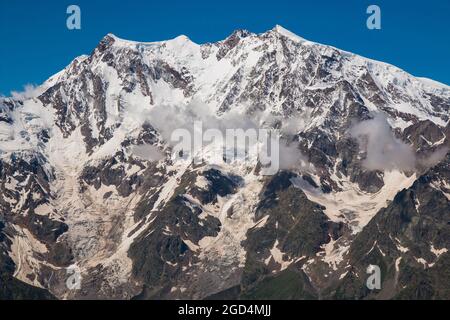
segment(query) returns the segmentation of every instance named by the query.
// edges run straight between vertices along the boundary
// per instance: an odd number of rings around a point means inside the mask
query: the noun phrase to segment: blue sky
[[[211,42],[223,39],[236,29],[246,29],[258,33],[263,32],[278,24],[307,39],[333,46],[396,65],[416,76],[427,77],[450,85],[450,0],[396,0],[382,1],[348,0],[344,1],[330,0],[301,1],[273,0],[246,1],[242,0],[213,1],[193,0],[189,1],[99,0],[53,0],[0,0],[0,94],[7,95],[13,90],[21,90],[26,83],[39,84],[66,66],[76,56],[90,53],[104,35],[111,32],[122,38],[140,41],[154,41],[172,38],[183,33],[197,43]],[[366,8],[372,3],[381,7],[382,30],[370,30],[366,28]],[[66,25],[66,9],[71,3],[81,7],[81,30],[67,30]]]

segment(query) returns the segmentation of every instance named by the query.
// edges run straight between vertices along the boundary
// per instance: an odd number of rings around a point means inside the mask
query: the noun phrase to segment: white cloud
[[[283,139],[280,139],[279,154],[279,161],[280,169],[291,170],[297,170],[304,171],[304,170],[312,172],[315,171],[314,166],[310,163],[305,155],[303,155],[297,146],[297,142],[293,142],[289,144]]]
[[[373,119],[361,122],[355,125],[350,128],[350,134],[357,139],[361,147],[366,153],[366,157],[361,164],[368,170],[389,170],[393,169],[404,170],[415,170],[416,158],[411,146],[396,138],[395,137],[389,124],[385,116],[378,113]]]
[[[377,113],[374,118],[370,120],[363,121],[351,127],[349,131],[351,135],[357,139],[362,150],[366,152],[366,157],[361,164],[368,170],[390,170],[395,169],[407,171],[416,170],[418,166],[427,168],[435,165],[441,161],[449,150],[449,148],[445,147],[438,149],[430,154],[425,158],[418,158],[411,145],[405,143],[394,136],[392,129],[388,123],[386,116]]]
[[[446,147],[441,147],[429,155],[428,157],[419,159],[418,162],[421,166],[426,167],[432,167],[434,166],[444,159],[446,155],[450,150],[450,148]]]
[[[24,100],[33,98],[38,96],[42,93],[43,89],[41,87],[33,85],[34,84],[27,84],[24,86],[24,90],[20,92],[16,91],[11,91],[11,96],[13,99],[20,100]]]

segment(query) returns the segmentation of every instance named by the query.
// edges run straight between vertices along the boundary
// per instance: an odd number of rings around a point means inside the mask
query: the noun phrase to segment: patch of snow
[[[324,249],[325,253],[324,257],[322,258],[322,262],[323,261],[329,265],[332,269],[336,271],[337,270],[340,263],[344,260],[344,256],[348,251],[350,247],[349,245],[342,245],[338,246],[336,245],[338,240],[333,240],[331,236],[330,237],[330,241],[326,244],[322,245],[321,249],[322,248]]]
[[[333,179],[337,181],[341,181],[344,190],[339,192],[324,193],[319,189],[313,188],[301,178],[292,178],[293,185],[303,190],[308,198],[310,200],[326,207],[324,211],[329,218],[333,221],[338,222],[345,220],[344,216],[348,212],[356,216],[349,221],[354,233],[358,233],[371,219],[380,209],[386,207],[389,201],[393,199],[397,193],[403,189],[410,187],[416,179],[415,173],[409,177],[396,170],[384,171],[384,186],[376,193],[368,193],[360,191],[357,185],[344,178],[344,179],[334,176]]]
[[[433,244],[430,245],[430,250],[437,258],[441,257],[439,256],[445,253],[449,251],[448,250],[447,248],[443,248],[439,249],[435,248]]]
[[[283,254],[278,247],[279,243],[278,244],[278,240],[276,240],[273,246],[270,250],[271,256],[268,257],[265,262],[267,264],[269,263],[271,258],[273,258],[274,261],[280,265],[280,271],[281,271],[287,268],[292,262],[292,260],[287,261],[283,260]]]
[[[399,251],[403,253],[405,253],[409,251],[410,250],[406,247],[401,246],[401,244],[400,239],[399,241],[396,237],[395,240],[397,241],[396,246]]]
[[[401,256],[397,258],[395,262],[395,268],[398,273],[399,271],[399,266],[402,258]]]

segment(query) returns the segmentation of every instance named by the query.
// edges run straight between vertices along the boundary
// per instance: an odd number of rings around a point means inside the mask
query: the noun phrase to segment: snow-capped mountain
[[[78,299],[93,298],[190,299],[221,298],[450,298],[449,276],[450,254],[450,87],[427,79],[417,78],[393,66],[300,38],[280,26],[259,35],[240,29],[222,41],[198,45],[183,35],[168,41],[144,43],[120,39],[109,33],[89,55],[78,58],[39,87],[33,97],[0,98],[0,275],[6,285],[0,288],[0,296]],[[258,159],[218,164],[174,161],[169,136],[174,129],[190,126],[195,119],[210,127],[237,128],[256,126],[278,129],[284,145],[279,172],[272,176],[262,175]],[[368,265],[378,265],[382,272],[382,289],[371,291],[365,286]],[[81,273],[79,289],[66,284],[75,269]],[[202,148],[203,158],[216,152],[214,143]]]

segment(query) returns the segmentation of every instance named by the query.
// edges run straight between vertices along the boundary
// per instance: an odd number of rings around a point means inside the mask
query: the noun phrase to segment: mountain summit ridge
[[[245,29],[235,29],[225,40],[227,39],[235,34],[245,34],[245,36],[259,36],[271,33],[275,33],[288,38],[293,41],[304,42],[312,44],[331,48],[332,49],[338,50],[343,53],[360,57],[369,61],[373,61],[375,63],[379,63],[391,66],[419,79],[430,80],[430,85],[434,82],[436,85],[444,87],[444,89],[450,89],[450,86],[444,83],[425,77],[415,76],[404,70],[388,62],[366,57],[362,55],[354,53],[350,51],[341,49],[335,46],[312,41],[308,40],[285,28],[281,25],[276,24],[274,27],[264,32],[257,34]],[[122,38],[112,33],[109,33],[102,38],[110,37],[120,42],[138,45],[155,45],[167,42],[174,41],[179,38],[190,42],[193,44],[200,46],[211,44],[213,44],[224,41],[224,40],[221,40],[214,42],[197,43],[193,41],[186,35],[181,34],[171,39],[146,42],[147,41],[138,41]]]

